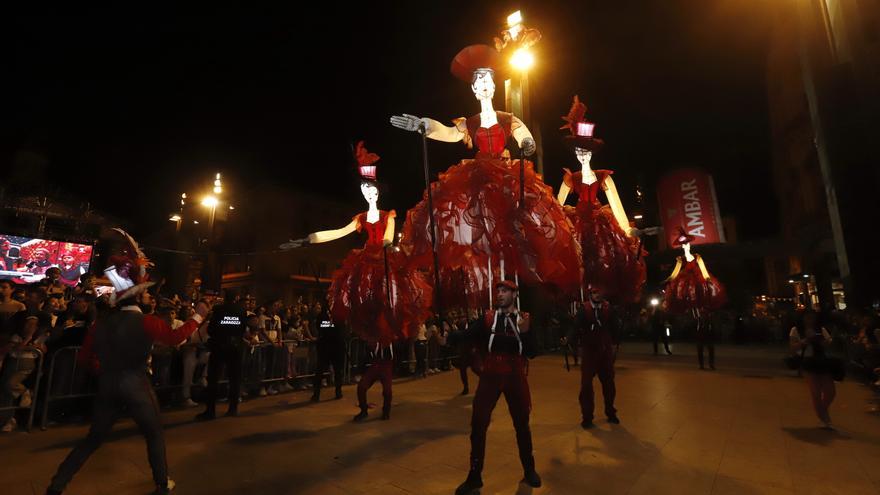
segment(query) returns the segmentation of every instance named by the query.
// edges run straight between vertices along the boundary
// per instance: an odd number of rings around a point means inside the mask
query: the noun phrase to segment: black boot
[[[208,421],[213,420],[217,417],[216,416],[214,412],[205,411],[205,412],[198,414],[195,418],[196,421]]]
[[[390,406],[386,407],[383,407],[382,417],[380,417],[384,420],[389,420],[390,418]]]
[[[480,472],[471,470],[468,475],[467,479],[455,490],[455,495],[474,495],[479,494],[479,490],[483,485],[481,474]]]
[[[169,478],[168,478],[166,482],[162,485],[158,485],[153,493],[155,495],[166,495],[170,494],[175,487],[175,482]]]
[[[360,413],[354,416],[353,420],[354,422],[358,422],[362,421],[367,418],[368,414],[367,412],[367,408],[362,407]]]
[[[338,400],[343,398],[343,396],[341,387],[337,387],[335,393],[335,399]]]
[[[535,488],[541,487],[542,483],[541,479],[537,472],[533,468],[524,473],[524,477],[521,482]]]
[[[320,392],[316,390],[312,395],[310,399],[311,402],[319,402],[320,400]]]

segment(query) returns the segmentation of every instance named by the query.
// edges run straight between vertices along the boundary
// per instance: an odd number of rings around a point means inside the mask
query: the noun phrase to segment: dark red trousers
[[[358,384],[357,391],[359,405],[362,410],[366,410],[368,408],[366,395],[368,390],[376,380],[380,381],[382,386],[383,400],[383,412],[390,411],[392,396],[392,377],[393,361],[389,359],[374,360],[364,374]]]
[[[527,380],[527,361],[525,357],[511,354],[490,353],[482,360],[482,370],[479,376],[479,382],[473,401],[471,441],[471,471],[481,472],[485,456],[486,433],[490,423],[492,412],[500,396],[504,395],[514,425],[519,453],[524,470],[534,470],[534,459],[532,453],[532,442],[529,424],[529,416],[531,407],[529,386]]]
[[[589,422],[593,420],[594,412],[594,399],[593,380],[597,375],[601,384],[604,402],[605,413],[608,418],[616,415],[614,403],[616,392],[614,380],[614,349],[612,340],[607,331],[599,330],[585,336],[582,342],[582,360],[581,365],[582,377],[579,398],[583,421]]]
[[[467,369],[470,368],[475,374],[479,376],[481,367],[480,362],[480,358],[477,352],[471,345],[467,347],[460,347],[458,351],[459,355],[456,361],[456,367],[458,367],[462,384],[465,389],[469,388],[469,383]]]

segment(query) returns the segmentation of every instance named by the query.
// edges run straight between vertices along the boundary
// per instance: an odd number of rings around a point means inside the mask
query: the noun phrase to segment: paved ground
[[[566,374],[560,356],[545,356],[533,362],[530,375],[534,405],[532,419],[537,466],[546,484],[533,490],[517,483],[521,476],[511,423],[503,401],[496,410],[488,441],[484,494],[704,494],[727,495],[776,494],[867,494],[880,492],[880,418],[869,412],[871,391],[852,380],[839,385],[832,413],[838,432],[820,431],[812,414],[805,384],[781,368],[780,349],[720,347],[718,372],[697,371],[692,346],[677,346],[674,357],[651,357],[643,344],[627,344],[618,363],[618,407],[623,424],[614,427],[599,419],[597,430],[582,431],[576,401],[579,377],[577,368]],[[193,410],[165,413],[170,468],[180,494],[450,494],[466,475],[471,396],[460,398],[457,374],[446,373],[425,379],[396,382],[392,421],[386,422],[372,417],[362,425],[349,422],[356,410],[351,387],[343,400],[309,404],[304,391],[243,403],[243,416],[204,424],[191,423]],[[55,468],[86,427],[78,426],[0,436],[0,477],[5,495],[41,493]],[[113,439],[94,455],[70,487],[71,494],[145,494],[151,490],[144,445],[130,420],[119,423]],[[369,397],[381,401],[377,384]]]

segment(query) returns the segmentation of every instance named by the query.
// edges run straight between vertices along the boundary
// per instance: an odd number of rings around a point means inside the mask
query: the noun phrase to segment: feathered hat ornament
[[[576,94],[573,98],[573,103],[567,115],[561,118],[567,123],[559,129],[567,129],[571,132],[564,139],[579,148],[595,151],[599,149],[605,143],[601,140],[596,138],[593,135],[595,124],[586,120],[585,117],[587,109],[586,105],[580,101]]]
[[[376,177],[377,166],[373,165],[381,158],[377,154],[369,152],[364,145],[364,141],[358,141],[355,151],[355,158],[357,162],[359,172],[362,178],[366,180],[375,181]]]
[[[140,294],[154,284],[149,279],[147,269],[154,266],[140,248],[137,242],[126,232],[120,228],[114,228],[113,230],[122,235],[126,242],[119,254],[110,256],[109,261],[110,265],[103,271],[115,289],[111,297],[111,304],[115,304],[120,301]]]

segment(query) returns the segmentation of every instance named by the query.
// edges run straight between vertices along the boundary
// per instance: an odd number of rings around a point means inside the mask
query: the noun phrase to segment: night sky
[[[321,192],[362,207],[348,144],[360,138],[381,157],[379,173],[387,188],[379,206],[404,212],[422,197],[423,183],[418,135],[391,128],[388,119],[391,114],[406,112],[443,121],[478,113],[479,107],[468,87],[448,74],[449,63],[459,49],[472,43],[490,43],[511,11],[522,8],[526,25],[541,30],[545,38],[535,48],[537,64],[532,72],[533,114],[544,136],[546,182],[557,189],[563,168],[578,165],[562,144],[558,129],[575,93],[580,95],[607,146],[592,160],[596,168],[612,168],[626,207],[631,204],[637,178],[650,187],[661,172],[682,166],[703,166],[714,174],[723,216],[736,216],[740,238],[770,237],[777,232],[776,202],[771,183],[764,67],[771,16],[762,14],[763,2],[730,0],[693,1],[681,0],[616,2],[543,0],[531,2],[360,2],[351,7],[329,2],[325,11],[237,9],[194,12],[140,10],[30,13],[6,16],[2,23],[4,79],[0,110],[0,179],[37,177],[134,224],[141,235],[166,224],[167,212],[175,209],[180,192],[207,186],[214,171],[223,171],[228,191],[238,201],[259,201],[255,194],[263,183]],[[429,147],[433,174],[472,154],[461,144],[431,143]],[[24,149],[48,157],[47,166],[23,173],[12,170]],[[504,109],[501,87],[495,98],[496,109]]]

